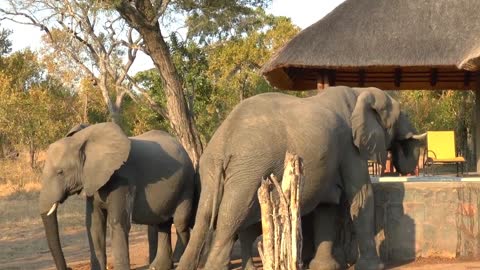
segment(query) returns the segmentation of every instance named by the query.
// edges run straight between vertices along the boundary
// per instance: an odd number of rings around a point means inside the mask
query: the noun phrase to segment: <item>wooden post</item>
[[[296,155],[286,152],[285,167],[283,178],[281,185],[273,174],[269,177],[263,180],[258,192],[258,196],[261,209],[262,221],[263,241],[259,243],[258,249],[263,263],[263,269],[268,270],[298,270],[302,269],[301,255],[303,241],[301,227],[300,201],[303,184],[303,164],[300,158]]]
[[[330,79],[328,75],[329,74],[328,70],[322,70],[318,76],[317,79],[317,90],[320,91],[324,89],[329,87],[330,85]]]
[[[474,126],[475,124],[474,131],[474,142],[475,148],[476,168],[476,172],[479,173],[480,171],[480,72],[475,73],[475,91],[474,89],[475,97],[475,106],[474,104],[475,117]]]

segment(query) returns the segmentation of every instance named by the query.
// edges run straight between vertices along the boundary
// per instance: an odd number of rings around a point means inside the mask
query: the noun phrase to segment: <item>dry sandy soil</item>
[[[0,269],[22,270],[27,269],[54,269],[55,267],[44,236],[43,227],[38,211],[37,204],[38,192],[26,192],[20,191],[6,196],[0,196]],[[75,270],[89,270],[89,252],[88,241],[85,229],[84,214],[85,202],[81,196],[75,196],[68,199],[64,204],[59,207],[58,214],[62,245],[68,266]],[[147,269],[148,259],[147,227],[140,225],[133,225],[130,234],[130,256],[132,269]],[[232,263],[233,269],[240,269],[239,248],[237,243]],[[175,234],[172,234],[172,242],[176,241]],[[110,257],[110,246],[107,246],[107,252]],[[107,235],[107,245],[109,240]]]
[[[37,204],[38,192],[29,192],[19,191],[12,194],[0,196],[0,269],[22,270],[27,269],[54,269],[54,265],[44,236],[42,224],[38,213]],[[79,196],[74,196],[65,202],[58,210],[62,244],[68,265],[75,270],[89,270],[89,251],[87,238],[84,226],[84,199]],[[148,253],[146,226],[133,225],[130,235],[130,256],[132,269],[147,269]],[[420,260],[409,264],[397,266],[390,266],[389,269],[420,269],[424,270],[428,269],[437,270],[443,269],[462,270],[480,270],[480,262],[461,262],[453,260],[430,259],[426,260]],[[237,242],[234,251],[231,269],[240,269],[241,263],[239,259],[239,247]],[[256,261],[260,261],[257,256]]]

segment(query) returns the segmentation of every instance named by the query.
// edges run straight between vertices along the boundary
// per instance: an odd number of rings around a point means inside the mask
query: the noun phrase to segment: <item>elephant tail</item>
[[[189,228],[193,228],[193,227],[195,223],[195,218],[197,214],[198,210],[200,197],[201,185],[198,167],[197,168],[194,173],[194,186],[192,202],[192,209],[191,216],[189,224]]]
[[[209,230],[212,231],[215,229],[216,222],[221,201],[223,197],[224,185],[225,173],[226,167],[228,162],[223,161],[218,165],[216,166],[217,168],[214,186],[216,187],[213,191],[213,195],[211,216],[210,221]]]
[[[213,196],[212,201],[210,213],[210,219],[208,229],[205,236],[201,250],[201,254],[199,262],[199,266],[203,266],[207,257],[209,251],[215,234],[216,224],[219,210],[223,196],[224,190],[225,172],[227,167],[230,160],[230,156],[226,160],[222,160],[215,165],[215,177],[212,182],[212,189],[211,191]]]

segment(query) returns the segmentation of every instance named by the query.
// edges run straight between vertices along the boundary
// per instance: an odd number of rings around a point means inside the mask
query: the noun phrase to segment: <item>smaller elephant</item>
[[[114,266],[118,270],[130,269],[128,245],[128,238],[131,222],[149,225],[150,269],[170,270],[173,265],[170,238],[172,222],[175,226],[178,236],[177,246],[182,254],[189,239],[189,226],[191,221],[194,191],[194,168],[188,155],[180,143],[166,132],[154,130],[135,137],[127,137],[118,125],[111,123],[101,123],[89,126],[80,125],[72,129],[65,138],[60,139],[49,146],[42,174],[42,186],[39,202],[40,211],[43,221],[47,239],[57,269],[67,269],[59,239],[57,216],[57,206],[65,201],[70,196],[84,191],[86,195],[86,223],[91,255],[91,269],[106,270],[106,226],[110,226]]]

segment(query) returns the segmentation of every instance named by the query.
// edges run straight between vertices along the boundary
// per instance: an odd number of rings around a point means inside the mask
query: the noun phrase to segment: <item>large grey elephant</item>
[[[162,131],[151,131],[135,137],[127,137],[115,123],[101,123],[90,126],[76,126],[67,136],[50,145],[47,152],[47,157],[42,175],[42,186],[39,203],[48,243],[57,268],[66,270],[66,264],[60,244],[57,220],[57,206],[65,201],[67,197],[84,191],[86,195],[86,224],[91,254],[91,269],[106,270],[106,226],[110,226],[113,256],[115,269],[123,270],[130,269],[128,246],[128,238],[131,222],[149,225],[149,236],[151,269],[167,270],[172,268],[172,253],[170,241],[171,224],[174,223],[178,236],[177,247],[185,247],[189,238],[189,227],[192,217],[192,208],[194,188],[194,170],[190,159],[183,147],[175,138]]]
[[[359,256],[355,269],[380,269],[384,267],[376,251],[374,239],[374,201],[366,159],[375,158],[381,163],[385,164],[388,149],[392,151],[394,164],[400,173],[412,172],[417,164],[420,147],[422,143],[405,114],[401,112],[399,103],[378,88],[364,88],[332,87],[313,97],[300,98],[278,93],[261,94],[245,100],[235,108],[214,134],[200,160],[199,168],[201,191],[197,214],[189,245],[179,263],[177,270],[197,269],[201,254],[206,254],[204,268],[209,270],[228,269],[230,255],[236,234],[250,243],[254,238],[253,228],[260,220],[260,210],[256,193],[262,178],[273,173],[278,176],[282,175],[285,152],[289,151],[302,156],[305,164],[305,181],[303,195],[301,199],[302,215],[313,216],[312,221],[314,248],[315,255],[310,263],[310,269],[337,269],[341,266],[332,258],[332,246],[335,228],[336,207],[343,192],[349,202],[353,222],[359,245]]]

